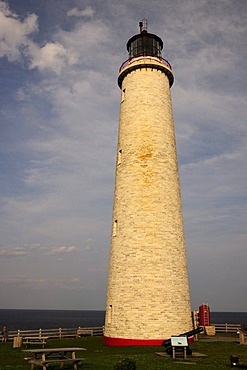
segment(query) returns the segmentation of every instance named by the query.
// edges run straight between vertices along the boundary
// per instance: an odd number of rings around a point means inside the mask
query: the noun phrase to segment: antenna
[[[147,19],[144,19],[140,22],[139,23],[140,33],[147,33],[147,26],[148,22]]]

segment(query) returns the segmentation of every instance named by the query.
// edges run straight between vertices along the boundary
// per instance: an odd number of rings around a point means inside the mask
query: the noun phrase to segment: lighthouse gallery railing
[[[123,62],[119,70],[119,72],[120,72],[126,67],[130,65],[135,62],[140,61],[155,61],[160,63],[164,65],[170,69],[171,71],[172,69],[172,68],[169,62],[165,59],[161,57],[143,56],[138,56],[140,57],[135,57],[127,59],[125,62]]]

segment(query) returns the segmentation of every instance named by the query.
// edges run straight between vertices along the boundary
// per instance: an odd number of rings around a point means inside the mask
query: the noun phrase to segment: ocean
[[[104,326],[105,311],[77,310],[50,310],[28,309],[0,309],[0,328],[3,324],[7,325],[9,330],[18,330],[16,329],[25,330],[47,329],[64,328],[91,327]]]
[[[9,330],[28,330],[61,328],[93,327],[103,326],[104,324],[105,311],[68,310],[57,310],[13,309],[0,309],[0,327],[5,324],[8,326]],[[211,312],[210,315],[212,324],[240,324],[247,325],[247,312]]]

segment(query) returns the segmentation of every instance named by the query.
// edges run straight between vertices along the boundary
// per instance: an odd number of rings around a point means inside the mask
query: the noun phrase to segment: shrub
[[[114,370],[136,370],[136,365],[135,361],[132,360],[128,358],[126,358],[124,359],[119,362],[114,366]]]

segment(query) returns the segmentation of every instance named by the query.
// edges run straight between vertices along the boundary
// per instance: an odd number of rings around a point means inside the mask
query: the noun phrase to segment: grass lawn
[[[193,356],[186,359],[180,358],[173,359],[167,355],[163,357],[156,354],[158,352],[165,352],[163,347],[112,347],[104,346],[103,341],[103,337],[89,337],[69,339],[64,339],[48,340],[46,347],[83,347],[88,350],[77,354],[85,359],[82,364],[78,366],[78,369],[95,370],[113,370],[116,363],[125,358],[130,358],[136,362],[136,370],[150,370],[173,369],[206,369],[211,370],[231,368],[230,363],[230,355],[238,355],[241,364],[246,364],[247,370],[247,346],[241,345],[237,342],[239,336],[236,336],[236,342],[225,342],[223,337],[221,342],[204,342],[200,339],[191,346],[194,355],[198,353],[206,355],[197,357]],[[30,354],[23,352],[24,347],[13,349],[13,342],[6,343],[0,343],[0,370],[22,370],[31,369],[31,365],[23,359]],[[49,370],[59,370],[59,365],[49,365]],[[64,369],[73,369],[72,364],[66,364]],[[35,366],[34,370],[42,370],[41,366]]]

